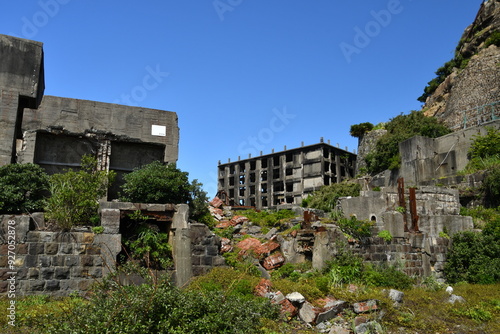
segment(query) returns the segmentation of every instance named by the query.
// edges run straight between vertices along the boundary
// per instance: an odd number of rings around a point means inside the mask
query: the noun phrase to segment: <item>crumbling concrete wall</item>
[[[43,96],[44,88],[44,76],[43,53],[42,43],[27,40],[4,35],[0,35],[0,143],[0,166],[11,163],[15,161],[16,144],[16,140],[20,138],[22,134],[21,127],[23,109],[28,107],[37,108]]]
[[[82,156],[88,154],[96,156],[100,170],[114,170],[117,174],[117,180],[110,192],[110,199],[117,198],[119,187],[123,182],[123,175],[137,168],[156,160],[172,163],[177,161],[179,137],[178,119],[176,113],[168,111],[83,100],[50,96],[44,96],[44,76],[43,47],[42,43],[8,36],[0,35],[0,132],[0,166],[12,163],[38,163],[50,174],[61,172],[69,168],[79,168]]]
[[[97,134],[112,134],[109,139],[113,142],[131,142],[157,144],[163,146],[164,150],[163,161],[174,162],[178,159],[178,151],[179,131],[176,113],[168,111],[137,107],[83,100],[50,96],[45,96],[38,109],[27,109],[24,113],[22,127],[24,131],[34,131],[44,129],[58,129],[70,134],[87,134],[90,138],[92,133]],[[34,147],[26,147],[25,151],[34,150]],[[162,131],[156,131],[161,127]]]
[[[469,128],[459,131],[437,138],[433,139],[421,136],[415,136],[399,144],[399,150],[401,157],[401,165],[399,169],[395,170],[387,170],[372,178],[370,182],[371,188],[376,187],[395,187],[397,184],[397,179],[403,177],[407,186],[413,186],[426,185],[440,182],[430,182],[433,181],[448,178],[448,183],[454,180],[452,178],[457,176],[457,172],[464,169],[469,161],[468,153],[475,136],[485,135],[489,127],[496,129],[500,129],[500,120],[495,120],[482,125]],[[460,178],[457,182],[461,182]]]

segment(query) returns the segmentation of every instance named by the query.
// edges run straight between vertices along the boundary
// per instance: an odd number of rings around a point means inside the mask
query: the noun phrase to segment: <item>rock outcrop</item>
[[[456,59],[470,59],[463,69],[455,68],[451,74],[447,77],[427,99],[423,109],[427,116],[435,116],[443,120],[446,125],[454,129],[464,128],[464,112],[467,112],[466,118],[472,122],[466,126],[475,125],[481,121],[482,114],[485,110],[481,107],[500,101],[500,48],[493,44],[488,46],[484,44],[492,34],[500,31],[500,0],[489,0],[482,4],[474,21],[470,26],[466,28],[457,47]],[[495,108],[500,109],[499,104]],[[485,114],[491,111],[487,109]]]

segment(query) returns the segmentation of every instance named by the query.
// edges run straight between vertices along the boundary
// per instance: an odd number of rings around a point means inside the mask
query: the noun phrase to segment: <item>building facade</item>
[[[62,172],[69,168],[79,168],[82,155],[92,155],[96,157],[101,170],[114,170],[117,174],[117,179],[109,193],[109,198],[116,198],[124,174],[155,160],[171,163],[177,162],[179,135],[178,120],[176,112],[92,101],[44,95],[44,63],[42,43],[0,34],[0,166],[12,163],[35,163],[40,165],[50,174]]]
[[[225,191],[231,205],[240,206],[251,206],[261,209],[267,208],[282,204],[295,204],[300,205],[303,199],[309,194],[323,186],[341,182],[345,179],[354,177],[356,154],[344,150],[326,143],[321,140],[318,144],[310,145],[237,161],[221,164],[219,161],[218,172],[218,191]]]

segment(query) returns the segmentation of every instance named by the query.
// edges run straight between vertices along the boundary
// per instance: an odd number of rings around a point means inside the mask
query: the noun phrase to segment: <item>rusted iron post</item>
[[[411,229],[412,232],[419,232],[418,223],[418,221],[419,217],[417,213],[416,202],[416,195],[415,188],[409,188],[409,194],[410,210],[411,220],[412,224]]]
[[[399,203],[399,207],[403,208],[403,213],[402,211],[403,216],[404,226],[404,231],[406,232],[410,231],[408,229],[407,217],[406,210],[406,204],[405,197],[404,193],[405,193],[404,183],[404,179],[405,178],[401,177],[397,179],[398,185],[398,191]]]

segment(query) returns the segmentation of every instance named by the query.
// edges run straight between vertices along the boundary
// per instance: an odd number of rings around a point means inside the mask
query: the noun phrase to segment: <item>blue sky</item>
[[[175,111],[179,117],[180,135],[178,167],[203,183],[210,196],[215,195],[217,164],[261,152],[265,154],[282,149],[318,143],[321,137],[351,151],[357,148],[357,140],[349,135],[350,125],[365,122],[379,123],[422,106],[417,100],[427,82],[433,78],[435,70],[450,59],[463,31],[474,19],[482,0],[360,0],[356,1],[254,0],[152,0],[148,1],[110,0],[24,0],[20,1],[3,1],[0,16],[0,33],[36,40],[44,43],[46,78],[45,94]],[[152,73],[156,79],[144,86],[144,77]]]

